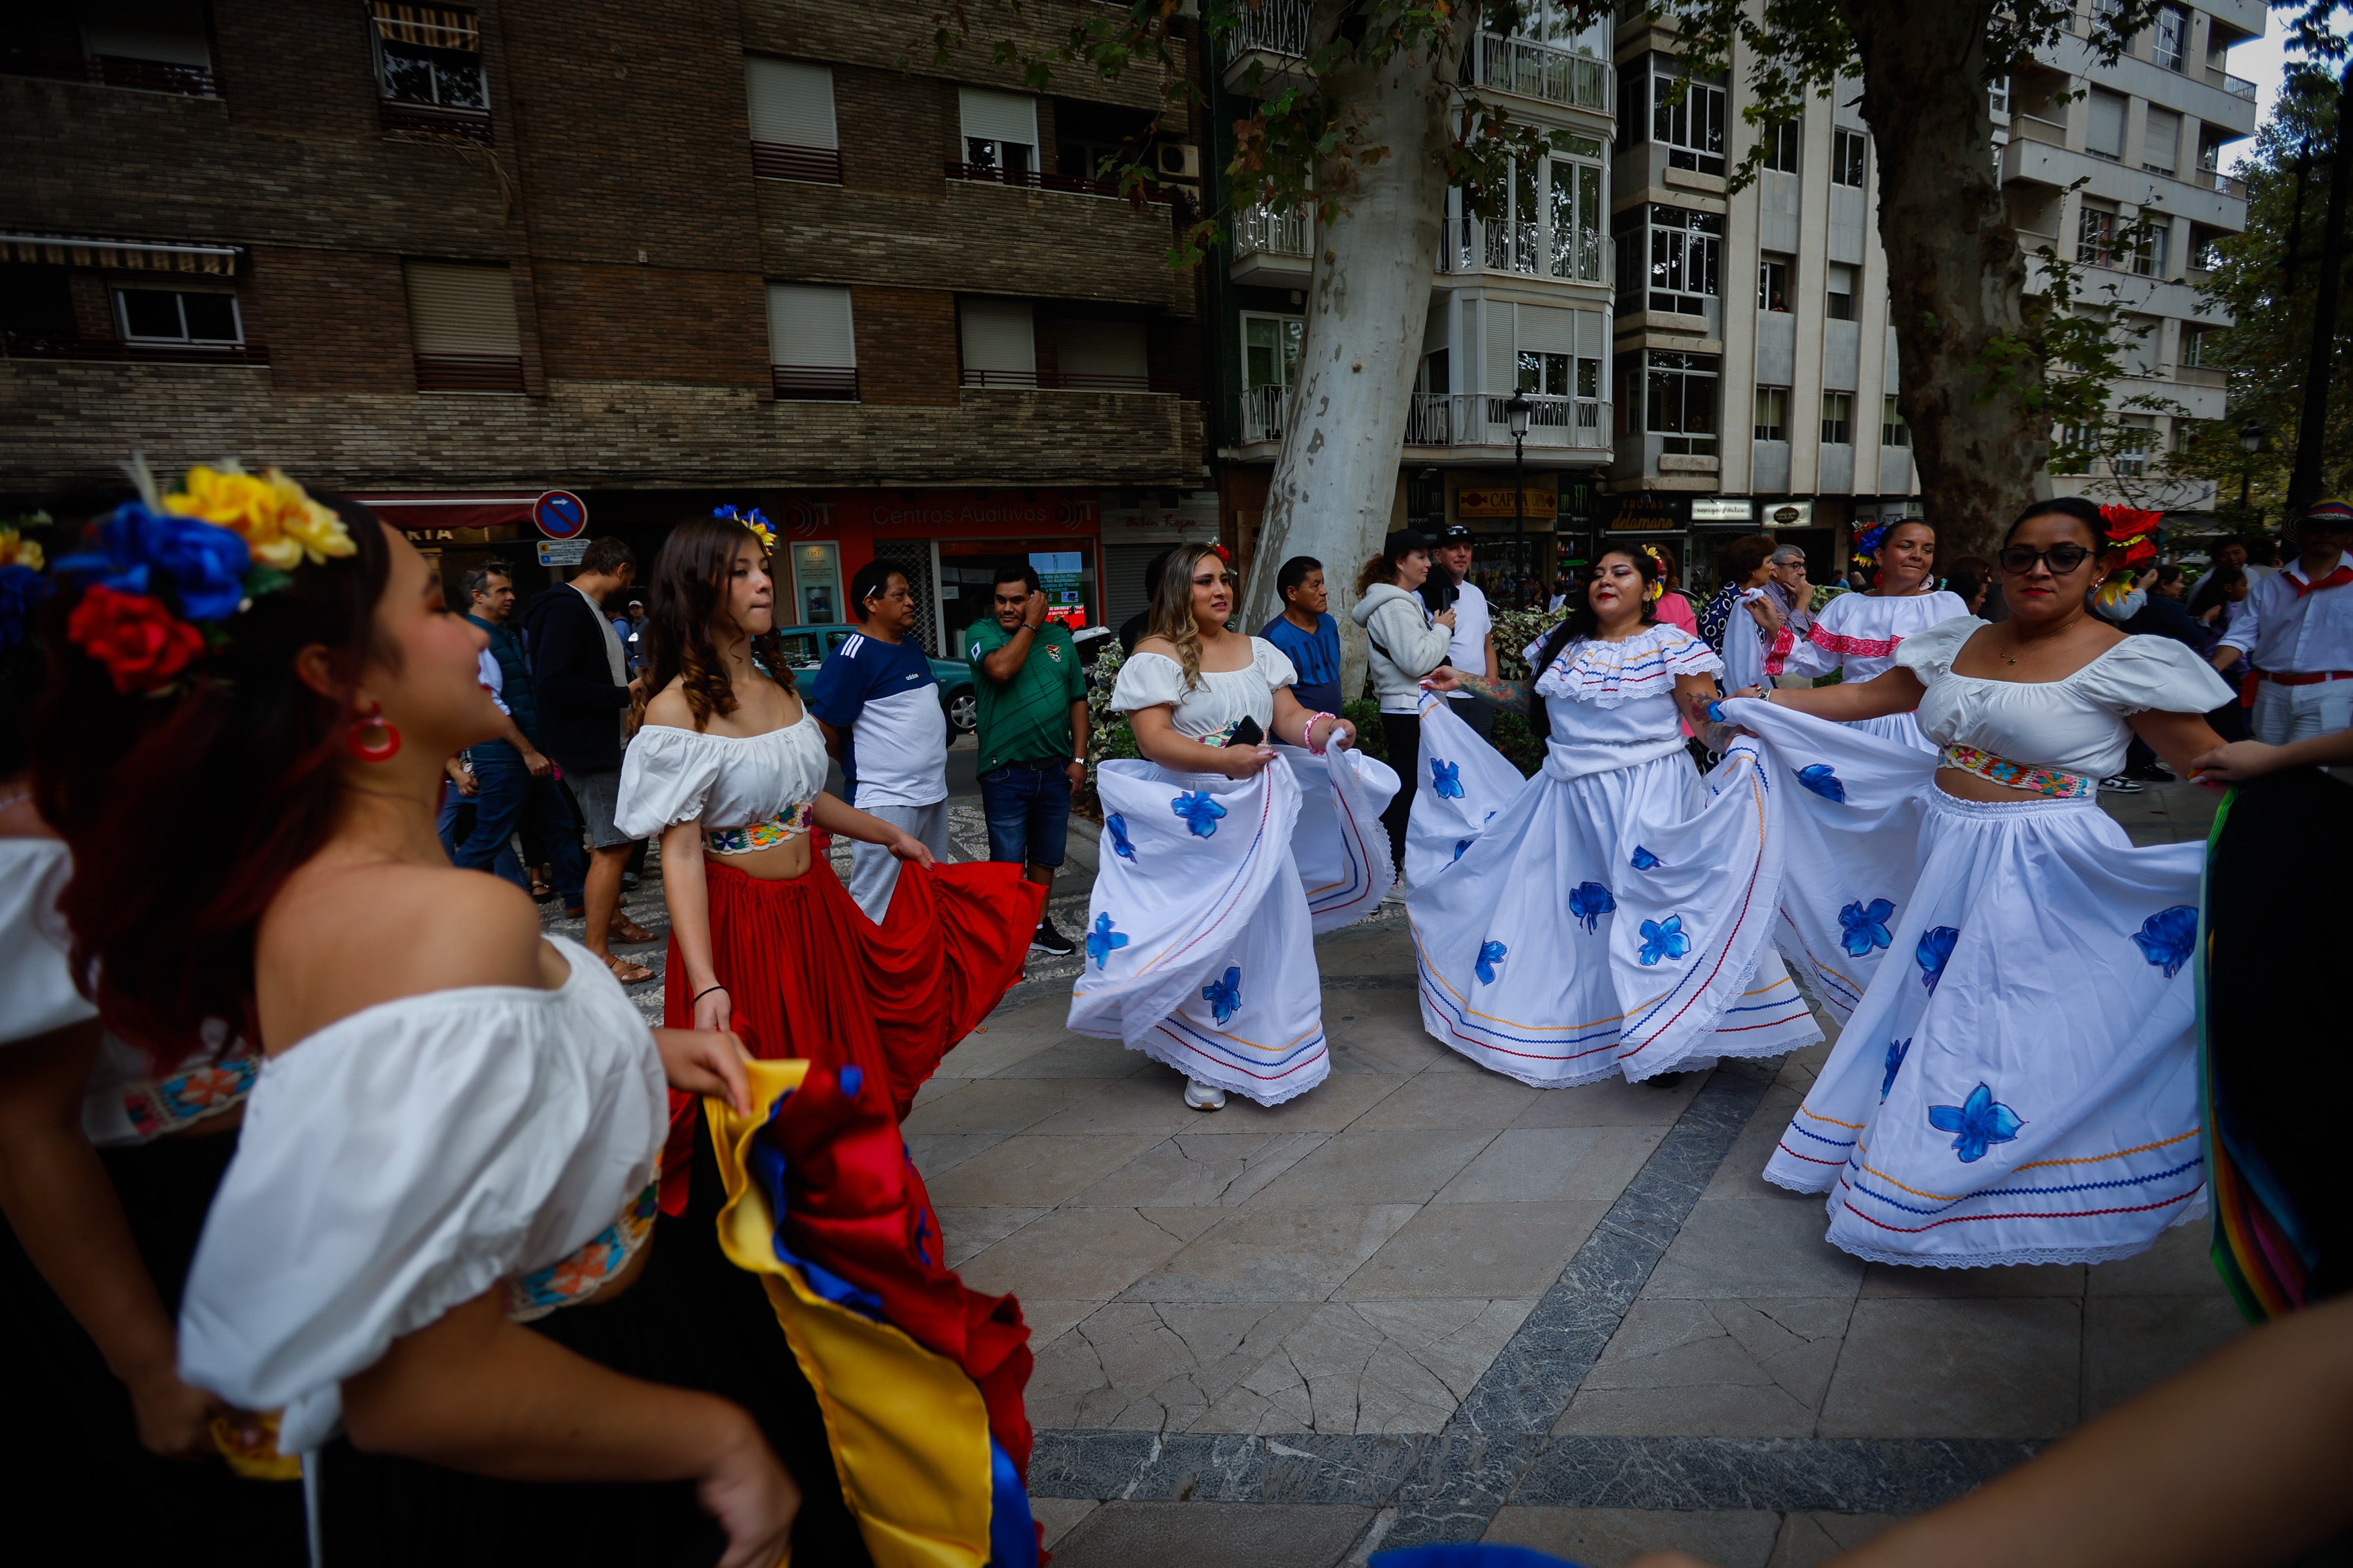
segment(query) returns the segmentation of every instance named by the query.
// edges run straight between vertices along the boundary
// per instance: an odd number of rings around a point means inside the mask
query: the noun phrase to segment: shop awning
[[[385,523],[407,532],[425,532],[459,529],[485,529],[530,523],[533,506],[543,491],[496,493],[393,493],[357,494],[351,498],[371,508]]]
[[[243,252],[240,247],[192,243],[164,243],[53,235],[0,233],[0,260],[43,264],[234,276]]]

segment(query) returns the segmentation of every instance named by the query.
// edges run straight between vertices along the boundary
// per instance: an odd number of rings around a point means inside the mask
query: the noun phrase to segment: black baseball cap
[[[1409,528],[1393,531],[1385,537],[1384,558],[1392,561],[1405,553],[1418,550],[1427,552],[1433,547],[1433,542],[1429,536],[1415,529]]]
[[[1449,543],[1459,541],[1468,542],[1476,539],[1473,531],[1463,522],[1457,521],[1447,523],[1440,529],[1438,536],[1440,543]]]

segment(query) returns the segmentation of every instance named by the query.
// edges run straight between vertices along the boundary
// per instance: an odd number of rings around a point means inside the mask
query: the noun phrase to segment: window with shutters
[[[2126,99],[2094,87],[2086,91],[2086,150],[2096,156],[2111,162],[2121,162],[2124,152]]]
[[[2142,162],[2147,171],[2172,175],[2179,165],[2183,117],[2179,112],[2152,106],[2147,110],[2144,138]]]
[[[849,289],[845,286],[773,283],[766,288],[774,393],[779,399],[856,401],[860,397]]]
[[[372,0],[373,42],[381,93],[379,122],[386,132],[419,131],[453,134],[485,142],[493,141],[479,16],[473,10]]]
[[[1058,323],[1055,331],[1058,365],[1057,382],[1061,387],[1082,390],[1139,392],[1152,390],[1145,328],[1142,321],[1067,318]]]
[[[523,393],[525,387],[512,278],[505,265],[413,260],[403,262],[418,391]]]
[[[960,89],[960,123],[965,155],[962,162],[950,163],[950,177],[1036,185],[1039,168],[1036,103],[1033,97],[970,88]]]
[[[1856,270],[1851,264],[1831,263],[1826,267],[1826,313],[1828,320],[1855,321]]]
[[[1038,384],[1034,321],[1029,301],[968,297],[959,301],[963,385],[990,387],[1034,387]]]
[[[760,177],[838,184],[842,180],[830,67],[747,55],[745,61],[746,92],[754,172]]]
[[[1850,392],[1825,392],[1822,396],[1821,442],[1826,445],[1851,445],[1852,440],[1853,398]]]
[[[1756,390],[1756,406],[1753,438],[1758,441],[1785,442],[1788,439],[1788,408],[1790,389],[1784,386],[1759,385]]]

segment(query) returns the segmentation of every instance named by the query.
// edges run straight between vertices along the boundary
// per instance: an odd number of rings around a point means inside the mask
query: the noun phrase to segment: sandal
[[[617,912],[609,927],[608,941],[625,945],[642,944],[655,941],[653,933],[631,921],[625,913]]]
[[[654,978],[654,972],[649,968],[619,955],[611,955],[606,960],[608,969],[617,980],[626,986],[640,984]]]
[[[535,874],[532,876],[529,891],[534,902],[544,903],[551,900],[554,896],[554,889],[543,879]]]

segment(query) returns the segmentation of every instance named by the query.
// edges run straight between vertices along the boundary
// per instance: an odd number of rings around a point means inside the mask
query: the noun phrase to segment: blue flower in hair
[[[1099,971],[1106,967],[1107,960],[1112,952],[1129,944],[1130,939],[1128,935],[1115,931],[1112,919],[1107,912],[1098,914],[1085,939],[1085,948],[1088,955],[1095,963]]]
[[[1636,870],[1647,870],[1654,868],[1662,864],[1661,858],[1645,847],[1638,844],[1630,859],[1630,866]]]
[[[1974,1089],[1961,1106],[1929,1106],[1928,1120],[1936,1130],[1956,1134],[1951,1145],[1961,1163],[1973,1163],[1983,1158],[1992,1144],[2014,1141],[2024,1122],[2007,1106],[1993,1100],[1989,1086],[1982,1082]]]
[[[1680,915],[1672,915],[1661,923],[1643,920],[1639,928],[1642,942],[1637,955],[1640,963],[1646,966],[1653,965],[1663,960],[1677,960],[1686,956],[1691,947],[1690,938],[1683,932]]]
[[[1570,889],[1568,906],[1571,916],[1580,921],[1588,933],[1597,932],[1599,916],[1615,910],[1616,905],[1614,897],[1607,887],[1598,882],[1586,881]]]
[[[1238,966],[1229,966],[1221,978],[1203,989],[1201,994],[1211,1005],[1216,1023],[1222,1026],[1231,1019],[1240,1005],[1240,972]]]
[[[52,581],[32,567],[17,563],[0,566],[0,650],[13,647],[26,637],[27,623],[35,607],[55,592]]]
[[[1203,838],[1212,837],[1218,829],[1218,822],[1228,815],[1227,809],[1207,792],[1188,792],[1172,799],[1170,807],[1176,816],[1186,822],[1192,836]]]
[[[1844,804],[1847,798],[1844,785],[1829,764],[1817,763],[1799,769],[1796,776],[1799,784],[1812,793],[1838,804]]]
[[[195,622],[216,621],[234,615],[247,597],[245,581],[252,561],[246,541],[231,531],[193,518],[153,510],[139,501],[124,502],[93,531],[96,550],[79,552],[56,562],[58,574],[93,577],[107,587],[126,594],[152,593],[151,575],[164,575],[177,595],[182,615]]]
[[[1113,813],[1105,817],[1105,826],[1113,839],[1114,851],[1117,856],[1134,862],[1136,858],[1133,846],[1128,837],[1127,826],[1122,814]]]
[[[1842,932],[1842,945],[1850,956],[1864,957],[1875,950],[1890,947],[1893,939],[1887,924],[1894,910],[1893,901],[1879,898],[1866,905],[1859,900],[1848,904],[1838,912]]]
[[[1899,1042],[1891,1041],[1886,1051],[1881,1100],[1884,1102],[1907,1056],[1912,1041],[1909,1037]]]
[[[1922,984],[1933,994],[1957,942],[1958,930],[1949,926],[1938,926],[1925,931],[1915,947],[1915,960],[1922,971]]]
[[[1441,798],[1460,799],[1464,797],[1465,792],[1459,777],[1459,763],[1433,758],[1430,762],[1433,792]]]
[[[2198,926],[2198,910],[2195,906],[2182,905],[2168,908],[2147,918],[2132,938],[2149,964],[2160,967],[2165,977],[2172,978],[2195,952]]]
[[[1480,983],[1491,984],[1496,981],[1495,966],[1504,961],[1507,954],[1506,945],[1500,942],[1491,940],[1482,942],[1474,963],[1474,972]]]

